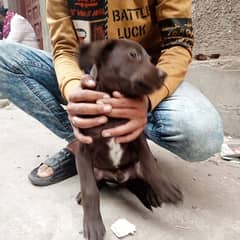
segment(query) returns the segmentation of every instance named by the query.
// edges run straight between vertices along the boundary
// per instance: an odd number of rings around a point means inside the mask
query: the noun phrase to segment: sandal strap
[[[66,148],[64,148],[58,152],[54,155],[44,161],[42,164],[45,164],[50,167],[54,170],[55,170],[59,168],[64,168],[70,164],[73,163],[75,164],[75,157],[73,153],[69,150]]]
[[[39,165],[45,164],[53,169],[53,175],[52,175],[48,177],[39,177],[37,174],[39,167],[36,168],[32,170],[28,177],[32,184],[34,185],[41,186],[45,186],[59,182],[73,176],[77,174],[77,171],[75,161],[75,157],[73,153],[69,150],[66,148],[64,148],[57,153],[51,157],[47,159],[42,163]]]

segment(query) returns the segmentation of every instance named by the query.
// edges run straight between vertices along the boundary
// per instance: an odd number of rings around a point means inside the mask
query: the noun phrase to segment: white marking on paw
[[[114,166],[117,167],[119,166],[120,162],[121,159],[123,154],[123,150],[120,144],[115,142],[114,139],[115,138],[111,138],[108,143],[109,149],[109,156],[112,161]]]

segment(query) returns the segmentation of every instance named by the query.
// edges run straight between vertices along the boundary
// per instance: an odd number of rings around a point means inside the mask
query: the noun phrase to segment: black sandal
[[[46,186],[57,183],[64,180],[77,174],[77,171],[75,163],[75,159],[74,155],[71,151],[66,148],[64,148],[53,156],[49,158],[38,166],[38,167],[32,170],[28,177],[30,181],[33,185],[40,186]],[[43,164],[45,164],[53,169],[53,175],[52,175],[48,177],[41,177],[37,175],[37,174],[39,167]]]

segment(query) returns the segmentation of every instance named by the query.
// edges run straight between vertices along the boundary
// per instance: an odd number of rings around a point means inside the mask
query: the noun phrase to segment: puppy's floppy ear
[[[80,68],[84,70],[87,73],[89,73],[93,65],[96,64],[98,68],[98,66],[101,64],[99,63],[106,60],[108,55],[112,50],[116,44],[116,40],[103,40],[101,41],[97,41],[87,44],[80,44],[79,49],[79,62]]]
[[[100,53],[99,58],[97,63],[105,62],[108,58],[109,55],[112,51],[116,45],[117,44],[117,40],[108,40],[104,42],[106,43],[105,44],[102,48]]]
[[[79,46],[79,67],[85,71],[85,73],[90,73],[90,71],[93,65],[96,64],[98,57],[99,59],[100,52],[105,45],[105,42],[103,41],[95,41],[97,42],[89,43],[81,43]]]
[[[79,64],[80,68],[84,70],[87,73],[89,73],[91,69],[92,65],[96,63],[96,59],[99,53],[98,53],[99,51],[96,46],[96,44],[90,43],[91,44],[87,44],[83,43],[85,44],[80,44],[79,49]]]

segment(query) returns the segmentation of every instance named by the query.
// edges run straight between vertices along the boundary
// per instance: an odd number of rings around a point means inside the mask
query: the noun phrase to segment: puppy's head
[[[79,59],[80,67],[89,73],[93,66],[94,66],[97,84],[99,90],[107,92],[111,94],[114,91],[118,91],[128,97],[139,97],[143,95],[148,94],[161,87],[166,76],[166,74],[151,63],[149,55],[141,45],[133,41],[127,40],[110,40],[106,41],[100,41],[85,45],[80,46],[80,54]]]

